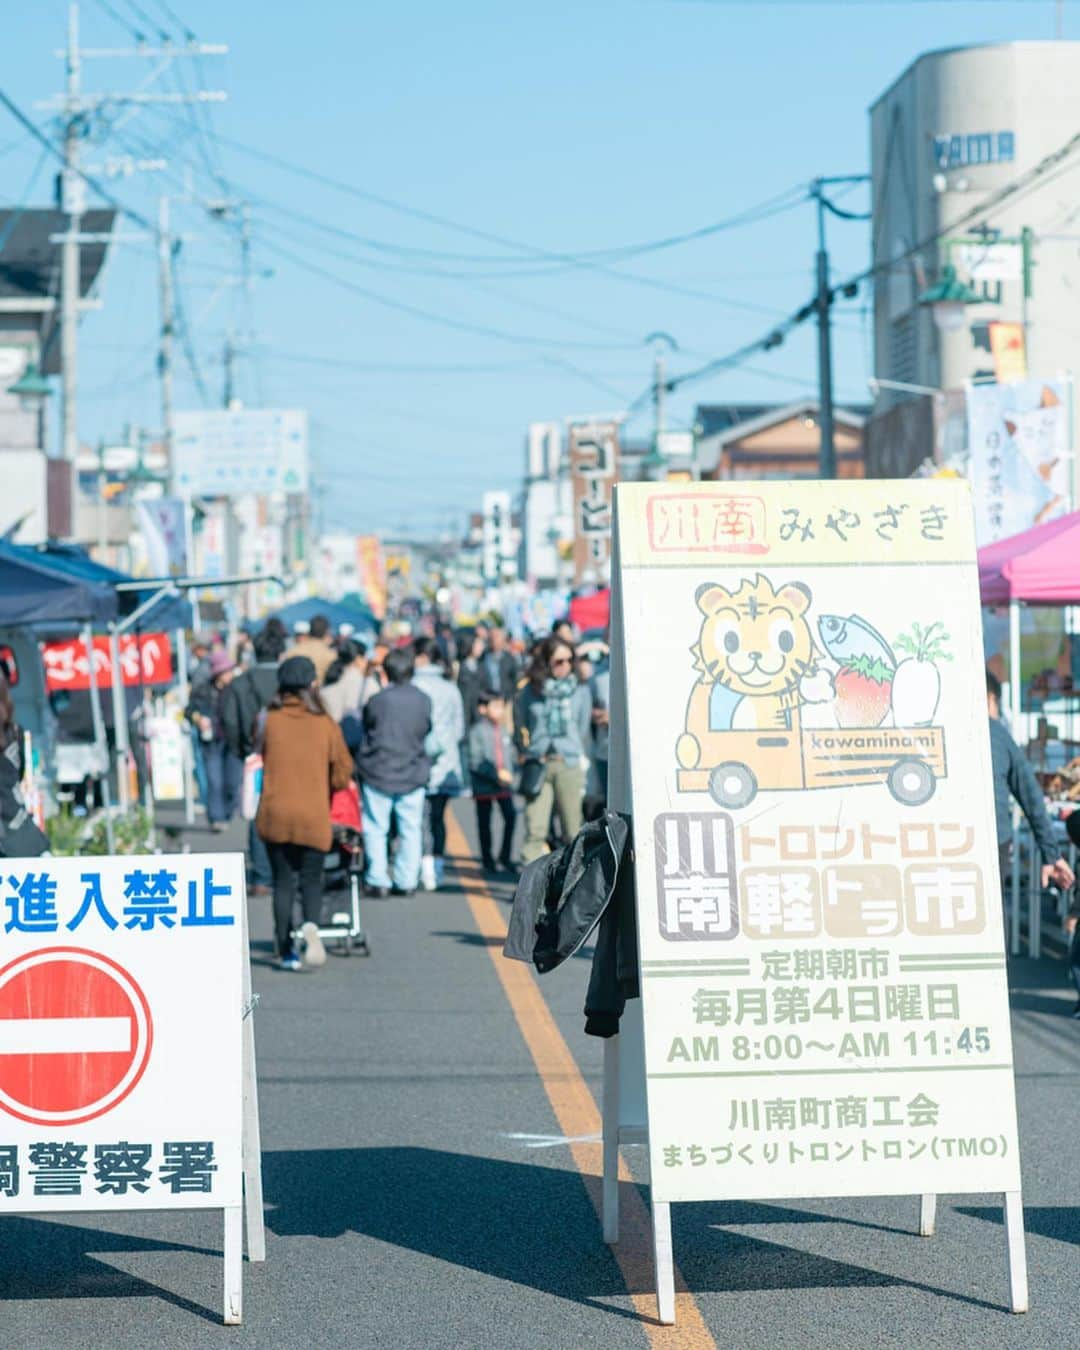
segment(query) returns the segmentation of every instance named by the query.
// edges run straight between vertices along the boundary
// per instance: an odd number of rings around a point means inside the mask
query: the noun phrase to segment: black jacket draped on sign
[[[632,838],[629,818],[607,810],[600,819],[585,824],[571,843],[529,864],[523,871],[516,890],[504,952],[507,957],[532,963],[542,975],[575,955],[595,931],[595,947],[585,1006],[585,1033],[602,1037],[616,1035],[627,998],[640,997],[637,949]]]

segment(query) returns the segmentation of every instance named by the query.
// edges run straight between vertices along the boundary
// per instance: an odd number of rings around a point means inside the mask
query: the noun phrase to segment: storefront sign
[[[124,636],[120,637],[120,665],[123,684],[128,687],[163,685],[173,681],[172,652],[168,636],[162,632],[138,636]],[[81,691],[90,689],[89,666],[85,645],[80,638],[68,641],[51,642],[41,645],[48,691]],[[108,636],[98,636],[93,639],[94,661],[98,688],[110,688],[114,680]]]
[[[568,435],[568,452],[573,498],[574,539],[573,544],[574,579],[576,583],[606,584],[610,577],[613,490],[619,475],[619,425],[612,421],[570,424]]]
[[[942,133],[934,136],[932,148],[934,161],[939,169],[946,170],[971,167],[988,164],[1012,162],[1015,157],[1015,133],[1009,129],[995,132],[986,131],[973,133]]]
[[[652,1197],[657,1201],[1019,1191],[1020,1177],[1008,1002],[986,710],[971,691],[981,687],[983,664],[970,490],[961,480],[682,486],[624,485],[617,490],[618,623],[621,627],[632,791]]]
[[[997,382],[1003,384],[1025,379],[1027,375],[1026,337],[1023,323],[996,321],[988,324],[989,338]]]

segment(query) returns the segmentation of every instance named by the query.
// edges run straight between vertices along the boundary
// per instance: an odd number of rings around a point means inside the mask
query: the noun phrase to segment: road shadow
[[[279,1235],[334,1238],[353,1232],[574,1302],[591,1305],[626,1292],[624,1278],[602,1240],[599,1222],[577,1171],[421,1148],[386,1147],[264,1153],[264,1182],[270,1230]],[[830,1216],[776,1206],[740,1205],[674,1206],[678,1260],[691,1290],[728,1292],[853,1287],[906,1287],[996,1311],[999,1305],[731,1231],[715,1232],[717,1224],[752,1223],[830,1222]],[[637,1275],[632,1293],[651,1293],[651,1259],[629,1261]]]
[[[1074,1245],[1080,1246],[1080,1207],[1060,1206],[1028,1206],[1024,1205],[1025,1230],[1028,1235],[1047,1237]],[[957,1207],[957,1213],[1003,1226],[1004,1215],[1002,1206]]]
[[[1011,1010],[1035,1012],[1063,1018],[1070,1018],[1076,1003],[1075,995],[1070,995],[1067,991],[1058,996],[1033,990],[1014,990],[1009,993]]]
[[[460,944],[478,947],[487,947],[502,948],[505,938],[487,937],[479,933],[454,930],[434,930],[430,935],[434,937],[451,938]]]
[[[79,1298],[156,1298],[214,1324],[221,1324],[221,1307],[209,1308],[115,1267],[100,1258],[110,1252],[130,1254],[141,1253],[184,1252],[221,1258],[221,1250],[177,1242],[152,1240],[86,1226],[16,1215],[5,1216],[0,1228],[0,1304],[9,1300],[45,1300]]]
[[[594,1305],[627,1317],[635,1314],[600,1301],[626,1294],[614,1257],[602,1242],[597,1218],[577,1172],[412,1147],[307,1150],[263,1153],[263,1169],[268,1228],[277,1235],[334,1238],[352,1232],[577,1303]]]

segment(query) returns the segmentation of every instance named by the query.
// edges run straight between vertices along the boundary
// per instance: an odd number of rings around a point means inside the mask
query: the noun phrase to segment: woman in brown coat
[[[304,941],[303,965],[320,967],[327,959],[317,929],[321,908],[324,855],[331,848],[330,794],[349,785],[354,766],[336,722],[328,715],[316,689],[316,669],[309,658],[295,655],[282,662],[278,672],[278,693],[269,705],[263,737],[263,787],[255,827],[266,843],[273,875],[275,935],[280,968],[294,972],[302,966],[292,940],[292,908],[298,879],[304,919],[300,932]]]

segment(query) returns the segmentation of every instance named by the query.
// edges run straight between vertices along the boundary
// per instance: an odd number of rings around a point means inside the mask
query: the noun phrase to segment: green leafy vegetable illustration
[[[942,622],[936,622],[924,628],[918,623],[913,624],[911,633],[898,636],[893,644],[896,649],[921,662],[935,663],[942,660],[952,661],[953,657],[944,644],[951,639]]]

